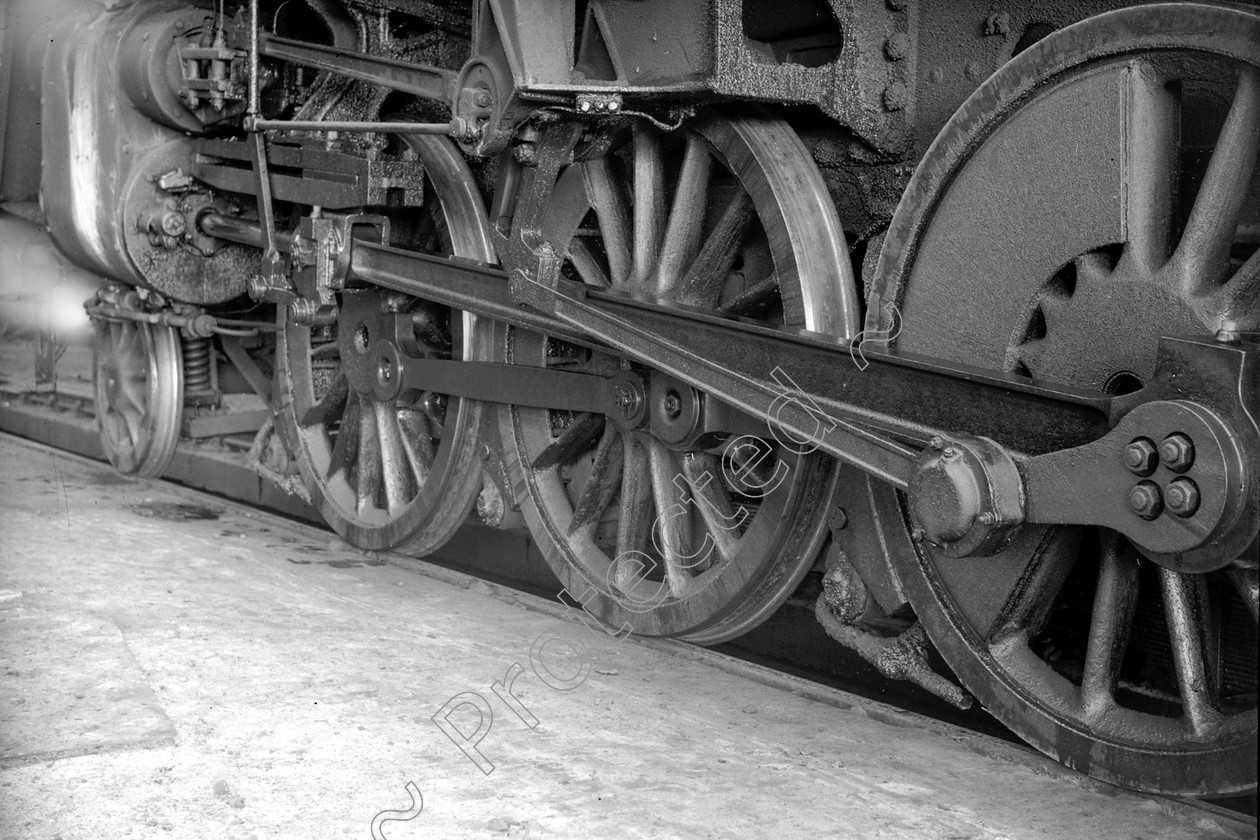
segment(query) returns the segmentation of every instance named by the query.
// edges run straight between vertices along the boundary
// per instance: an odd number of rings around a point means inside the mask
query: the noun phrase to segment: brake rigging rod
[[[244,126],[246,131],[253,132],[276,130],[318,132],[367,133],[412,134],[454,136],[462,136],[466,129],[465,121],[457,119],[442,123],[416,123],[394,122],[293,120],[276,120],[246,117]]]

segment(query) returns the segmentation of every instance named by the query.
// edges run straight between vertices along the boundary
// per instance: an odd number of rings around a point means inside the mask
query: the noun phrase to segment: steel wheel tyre
[[[1117,11],[1069,27],[1025,51],[979,88],[944,128],[915,174],[889,230],[868,304],[868,328],[891,329],[885,308],[891,300],[900,308],[899,349],[1117,393],[1135,391],[1152,374],[1159,335],[1212,332],[1228,325],[1256,328],[1260,264],[1256,243],[1260,188],[1255,161],[1260,143],[1260,15],[1253,9],[1181,4]],[[1097,778],[1148,791],[1195,795],[1230,794],[1256,789],[1256,558],[1210,575],[1179,574],[1142,558],[1121,536],[1101,528],[1031,528],[997,557],[956,560],[923,548],[898,567],[913,606],[945,659],[988,710],[1041,751]]]
[[[395,549],[423,555],[443,545],[465,521],[481,486],[481,460],[477,438],[483,406],[480,402],[424,392],[384,403],[349,386],[341,354],[354,351],[338,334],[339,327],[314,328],[293,324],[281,307],[278,360],[281,395],[281,428],[314,504],[334,530],[353,545],[368,549]],[[408,136],[405,141],[425,164],[429,200],[425,218],[411,217],[414,237],[408,244],[486,262],[494,261],[483,204],[468,166],[454,145],[442,137]],[[364,289],[339,293],[344,318],[353,298],[363,309],[412,314],[416,323],[414,339],[435,355],[474,360],[489,352],[487,327],[469,313],[458,313],[387,292]]]
[[[834,462],[818,454],[797,455],[769,439],[683,452],[672,450],[645,430],[623,432],[604,418],[507,405],[499,414],[510,478],[535,541],[568,592],[611,629],[716,643],[743,633],[766,618],[793,591],[814,558],[825,532],[825,516],[835,478]],[[639,125],[621,134],[605,154],[563,169],[550,197],[542,234],[566,256],[566,275],[583,282],[849,337],[857,331],[855,293],[843,236],[818,170],[791,127],[759,110],[735,114],[705,113],[670,135]],[[514,329],[506,335],[507,362],[613,373],[628,364],[624,360]],[[759,459],[758,472],[740,477],[749,460]],[[787,477],[778,486],[769,481],[778,469]]]
[[[95,326],[94,359],[95,408],[102,447],[110,463],[122,473],[156,478],[164,473],[174,454],[179,439],[183,397],[182,358],[179,336],[175,328],[132,321],[98,321]]]

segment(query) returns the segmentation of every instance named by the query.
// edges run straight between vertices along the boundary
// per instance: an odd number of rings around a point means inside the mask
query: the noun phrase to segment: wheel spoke
[[[1180,136],[1179,97],[1162,74],[1144,60],[1129,64],[1126,101],[1125,190],[1123,210],[1128,242],[1125,257],[1133,261],[1137,271],[1151,273],[1163,265],[1169,255],[1173,207],[1173,193],[1178,180]]]
[[[599,443],[596,450],[590,475],[575,506],[568,532],[572,534],[585,527],[597,524],[621,485],[622,472],[624,460],[624,444],[622,433],[614,425],[606,423]]]
[[[112,324],[113,346],[115,357],[128,363],[133,362],[132,353],[134,346],[134,339],[137,328],[131,325],[123,324]]]
[[[772,272],[763,279],[753,284],[733,298],[717,307],[718,312],[730,315],[744,315],[770,302],[779,295],[779,280],[777,274]],[[685,292],[679,296],[685,303],[687,299]]]
[[[672,451],[656,438],[648,438],[649,469],[653,496],[657,512],[656,523],[657,546],[664,559],[665,565],[664,571],[670,592],[675,597],[683,597],[688,587],[691,577],[686,570],[704,559],[691,556],[692,534],[690,511],[682,500],[680,489],[673,480],[682,473],[680,466]]]
[[[144,435],[142,430],[143,424],[143,412],[122,406],[115,406],[115,414],[120,417],[132,446],[137,451],[141,449]]]
[[[359,440],[357,464],[356,497],[357,508],[360,514],[370,505],[376,505],[378,495],[382,482],[382,451],[375,420],[376,408],[374,404],[372,407],[361,411],[359,417]]]
[[[146,383],[143,376],[131,374],[126,375],[120,375],[118,380],[119,384],[118,393],[125,403],[129,405],[142,415],[147,411],[147,396],[145,392]]]
[[[653,505],[647,452],[643,443],[635,434],[625,433],[623,437],[623,464],[616,553],[616,560],[632,552],[642,552],[649,547],[654,509]],[[617,573],[623,573],[625,564],[617,561]],[[620,587],[624,582],[618,579],[617,583]]]
[[[380,443],[385,506],[392,512],[400,508],[415,495],[415,490],[410,481],[409,457],[405,449],[394,406],[377,402],[373,404],[377,433]]]
[[[724,210],[699,253],[691,263],[685,276],[676,288],[679,301],[693,305],[715,305],[724,283],[734,264],[750,224],[755,217],[751,198],[741,189]],[[740,305],[747,306],[778,290],[778,277],[773,274],[755,284],[726,306],[735,306],[740,299],[748,295],[748,300]]]
[[[745,507],[735,508],[721,482],[721,465],[718,456],[701,452],[690,452],[683,456],[682,462],[684,475],[692,498],[708,531],[718,558],[724,562],[731,562],[739,551],[739,528],[749,516]]]
[[[1174,663],[1185,715],[1190,726],[1196,733],[1203,734],[1222,718],[1216,704],[1216,687],[1207,636],[1205,631],[1210,620],[1206,596],[1206,585],[1202,576],[1186,575],[1160,567],[1159,574]]]
[[[127,424],[125,418],[118,412],[112,410],[102,416],[102,423],[107,429],[107,436],[119,446],[129,442],[134,449],[135,443],[131,436],[131,431]]]
[[[397,416],[401,432],[401,440],[414,475],[417,487],[423,486],[432,468],[435,458],[432,430],[427,417],[423,412],[407,409],[400,409]]]
[[[612,284],[616,286],[625,286],[629,284],[632,271],[631,240],[631,216],[628,201],[621,181],[613,176],[608,162],[603,158],[585,162],[582,166],[588,199],[598,218],[603,244],[608,260]]]
[[[344,374],[339,372],[325,395],[304,414],[300,422],[303,427],[308,427],[318,424],[327,425],[330,420],[341,416],[345,411],[347,401],[349,397],[349,383]]]
[[[633,183],[634,209],[633,273],[632,284],[644,292],[660,251],[664,212],[664,169],[660,138],[640,124],[636,124],[633,131],[634,172]]]
[[[540,471],[573,463],[579,456],[590,450],[600,438],[606,422],[604,415],[585,413],[564,430],[558,437],[541,452],[531,465],[533,470]]]
[[[656,296],[667,297],[681,282],[684,272],[695,260],[706,207],[712,158],[705,143],[698,135],[688,135],[677,186],[662,245],[656,277]]]
[[[991,645],[999,646],[1015,637],[1032,640],[1043,628],[1058,600],[1059,595],[1077,559],[1077,552],[1071,552],[1065,557],[1056,548],[1064,529],[1055,527],[1046,528],[1044,535],[1024,566],[1017,580],[991,625],[988,635]]]
[[[1253,329],[1260,324],[1260,247],[1251,256],[1222,287],[1219,293],[1221,297],[1220,311],[1224,320],[1233,320],[1245,329]]]
[[[357,394],[351,394],[341,418],[340,424],[329,462],[327,477],[330,478],[340,470],[346,470],[348,479],[350,467],[357,457],[359,439],[361,402]]]
[[[1260,146],[1260,71],[1245,66],[1240,72],[1233,102],[1220,134],[1173,260],[1176,275],[1185,290],[1203,294],[1213,289],[1224,280],[1241,209],[1247,197]]]
[[[1100,533],[1101,547],[1097,585],[1091,617],[1087,650],[1081,687],[1081,697],[1084,714],[1092,718],[1100,717],[1112,703],[1120,669],[1128,641],[1138,594],[1139,568],[1136,556],[1113,530],[1103,529]]]
[[[598,287],[610,287],[612,283],[588,245],[584,240],[576,238],[570,244],[568,250],[568,256],[585,284]]]

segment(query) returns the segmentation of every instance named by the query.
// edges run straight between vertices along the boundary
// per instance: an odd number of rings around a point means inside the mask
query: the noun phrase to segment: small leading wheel
[[[833,461],[818,454],[796,454],[768,434],[730,439],[704,448],[674,448],[645,429],[624,430],[604,417],[508,405],[500,414],[507,466],[533,538],[566,589],[611,628],[714,644],[751,629],[784,601],[808,569],[825,533],[825,515],[835,477]],[[855,292],[843,236],[822,179],[807,151],[789,126],[759,110],[733,114],[706,112],[670,134],[640,124],[623,128],[599,154],[586,153],[560,173],[547,202],[542,234],[565,258],[564,272],[572,280],[778,324],[791,325],[848,337],[856,332]],[[648,382],[648,411],[676,412],[691,392],[612,354],[598,352],[514,328],[503,343],[508,363],[608,374],[628,371]]]
[[[438,549],[463,524],[482,484],[477,438],[483,404],[430,392],[411,392],[386,402],[375,398],[372,387],[374,371],[365,361],[370,345],[385,338],[404,342],[432,357],[478,359],[486,328],[473,316],[377,289],[348,289],[338,294],[339,322],[326,327],[302,326],[281,310],[278,355],[282,430],[313,502],[334,530],[350,543],[368,549],[397,549],[420,555]],[[483,204],[465,160],[446,138],[409,135],[405,141],[424,164],[426,205],[417,212],[391,214],[393,245],[494,262]],[[390,324],[389,336],[377,331]]]
[[[943,130],[916,172],[888,232],[868,306],[868,327],[881,330],[888,300],[900,307],[899,349],[1117,394],[1139,390],[1153,372],[1159,336],[1255,328],[1260,317],[1259,180],[1256,163],[1260,140],[1260,13],[1253,9],[1184,3],[1123,10],[1095,17],[1052,35],[1014,59],[978,89]],[[1027,528],[1014,544],[991,558],[952,559],[925,547],[898,566],[912,604],[944,658],[989,711],[1039,749],[1072,767],[1113,783],[1164,794],[1223,795],[1256,790],[1256,548],[1219,573],[1186,575],[1147,560],[1115,532],[1098,527]],[[1038,452],[1037,429],[1029,429],[1024,451]]]
[[[95,408],[102,446],[109,461],[119,472],[155,478],[164,473],[174,454],[178,442],[183,399],[182,359],[178,332],[172,327],[128,320],[98,321],[95,326],[94,357]]]

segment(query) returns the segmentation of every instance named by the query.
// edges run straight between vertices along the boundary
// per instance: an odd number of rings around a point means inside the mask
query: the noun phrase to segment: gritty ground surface
[[[709,665],[695,656],[619,640],[529,606],[528,596],[491,597],[486,583],[462,587],[348,548],[319,531],[157,482],[133,481],[75,458],[0,435],[0,838],[369,838],[391,838],[813,838],[1174,838],[1240,836],[1240,826],[1212,815],[1073,781],[1039,759],[997,760],[951,729],[883,723],[860,705],[839,709]],[[432,721],[444,704],[466,691],[449,724],[472,736],[480,714],[489,731],[478,746],[487,775]],[[519,667],[517,715],[491,688]]]

